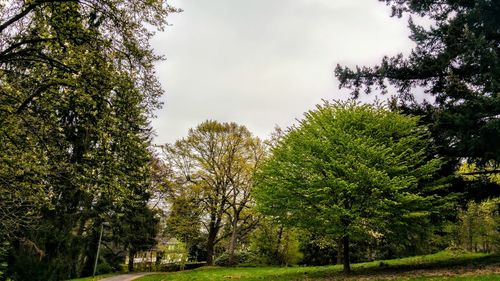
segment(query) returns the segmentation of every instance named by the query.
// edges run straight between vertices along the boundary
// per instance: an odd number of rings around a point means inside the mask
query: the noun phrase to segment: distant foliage
[[[179,188],[174,188],[175,195],[169,197],[168,201],[170,205],[168,216],[165,217],[165,225],[164,232],[166,237],[174,237],[185,243],[189,253],[189,260],[194,261],[202,261],[206,260],[205,248],[206,236],[202,231],[201,214],[202,216],[202,208],[198,202],[198,195],[189,189]]]
[[[479,203],[473,202],[469,202],[466,208],[459,212],[458,235],[458,243],[464,250],[478,252],[500,252],[500,199],[492,199]]]
[[[495,173],[495,170],[498,165],[494,161],[490,161],[486,163],[479,169],[477,165],[474,163],[465,162],[460,165],[458,169],[457,174],[466,181],[477,181],[490,182],[496,184],[500,184],[500,173]]]
[[[302,259],[303,255],[300,251],[300,234],[297,229],[289,228],[282,225],[275,224],[268,220],[264,219],[252,234],[250,241],[250,251],[253,256],[253,262],[258,264],[267,265],[295,265]]]
[[[158,250],[161,254],[161,258],[157,259],[157,263],[164,264],[174,263],[180,265],[181,269],[183,269],[188,260],[188,251],[185,243],[176,239],[169,239],[169,243],[162,245],[158,246]]]
[[[305,232],[300,238],[301,246],[300,250],[303,254],[303,258],[300,260],[300,264],[304,265],[313,266],[319,266],[324,265],[335,264],[341,260],[339,256],[339,241],[335,241],[332,237],[324,236],[317,235]],[[362,250],[366,250],[366,248]]]

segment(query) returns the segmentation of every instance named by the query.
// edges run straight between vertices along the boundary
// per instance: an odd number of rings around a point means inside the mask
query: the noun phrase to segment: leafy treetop
[[[325,103],[306,113],[305,117],[297,127],[292,127],[273,149],[271,158],[265,162],[257,174],[257,187],[256,196],[259,208],[265,214],[273,216],[284,224],[315,230],[319,233],[337,236],[344,240],[345,270],[349,271],[349,237],[354,239],[370,233],[390,234],[417,224],[422,225],[432,214],[436,196],[428,194],[432,188],[422,183],[431,179],[441,164],[440,158],[428,159],[427,152],[432,148],[428,130],[424,127],[417,125],[418,118],[404,115],[375,106],[358,104],[352,101],[345,103]]]

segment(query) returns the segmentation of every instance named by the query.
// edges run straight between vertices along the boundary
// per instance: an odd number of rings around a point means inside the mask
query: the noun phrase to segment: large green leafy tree
[[[64,279],[81,274],[92,258],[88,249],[95,249],[96,228],[102,220],[111,221],[117,212],[125,212],[131,202],[148,200],[142,194],[150,184],[149,151],[150,131],[147,119],[159,105],[158,98],[163,92],[154,74],[153,64],[158,58],[153,53],[148,41],[152,34],[145,26],[164,28],[167,12],[175,10],[160,1],[36,1],[9,1],[0,3],[0,141],[2,145],[0,152],[0,207],[4,210],[0,230],[0,240],[9,240],[14,247],[11,260],[11,272],[43,280]]]
[[[449,164],[455,164],[459,158],[477,162],[480,168],[486,164],[496,166],[500,159],[500,97],[500,5],[500,1],[482,0],[461,1],[453,0],[428,0],[424,1],[408,0],[381,0],[392,7],[392,16],[401,16],[405,14],[424,17],[432,23],[428,28],[416,24],[410,17],[409,26],[411,32],[410,39],[417,45],[408,56],[398,55],[391,57],[384,57],[380,64],[372,67],[357,67],[353,69],[347,67],[337,66],[335,73],[340,82],[340,87],[353,89],[353,94],[356,98],[363,88],[368,94],[377,87],[386,94],[388,85],[394,86],[397,92],[395,101],[398,107],[424,116],[422,120],[428,124],[439,147],[440,154],[452,160]],[[420,102],[423,96],[427,101]]]
[[[271,158],[264,162],[257,176],[256,196],[259,208],[263,213],[274,217],[283,224],[301,227],[342,239],[345,272],[350,270],[349,255],[349,241],[368,235],[389,236],[416,225],[423,229],[437,210],[433,208],[438,197],[426,195],[434,188],[423,183],[429,181],[441,164],[440,158],[426,158],[431,145],[428,129],[418,126],[418,118],[404,115],[371,105],[359,105],[353,102],[331,104],[327,102],[308,112],[298,126],[292,127],[273,149]]]

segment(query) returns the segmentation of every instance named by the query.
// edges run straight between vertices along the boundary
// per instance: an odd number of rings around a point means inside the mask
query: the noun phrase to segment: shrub
[[[215,264],[219,266],[229,266],[236,265],[238,264],[251,262],[251,254],[247,252],[235,252],[234,257],[235,264],[230,265],[229,260],[229,253],[225,252],[219,256],[215,261]]]
[[[97,265],[96,272],[97,275],[110,273],[114,271],[112,267],[111,266],[107,261],[102,261]]]

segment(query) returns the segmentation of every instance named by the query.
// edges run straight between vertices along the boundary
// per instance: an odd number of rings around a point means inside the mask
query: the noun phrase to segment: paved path
[[[127,274],[119,275],[116,276],[103,279],[98,280],[101,281],[130,281],[138,278],[153,273],[135,273],[131,274]]]

